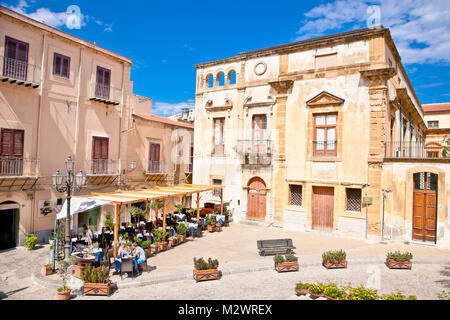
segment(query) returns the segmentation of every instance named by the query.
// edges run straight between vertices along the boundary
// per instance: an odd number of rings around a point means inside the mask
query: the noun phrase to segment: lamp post
[[[62,193],[66,192],[67,206],[66,229],[65,252],[65,259],[68,259],[70,256],[71,247],[70,226],[70,204],[72,193],[79,191],[86,183],[86,175],[80,170],[75,176],[73,171],[74,169],[74,162],[69,154],[69,156],[65,162],[67,173],[65,182],[63,182],[64,178],[59,169],[58,169],[54,175],[52,175],[53,185],[58,192]]]

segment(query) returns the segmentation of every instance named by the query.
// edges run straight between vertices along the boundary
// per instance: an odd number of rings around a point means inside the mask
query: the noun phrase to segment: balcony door
[[[420,172],[413,175],[414,184],[413,199],[413,210],[412,233],[412,240],[435,243],[436,241],[437,206],[437,199],[438,177],[436,174],[425,172]]]
[[[160,144],[158,143],[151,142],[149,146],[149,157],[148,172],[153,173],[159,173],[160,171]]]
[[[21,176],[23,172],[23,164],[24,134],[24,130],[8,129],[1,128],[1,138],[0,174],[3,176]]]
[[[267,120],[266,115],[255,115],[253,116],[252,127],[252,152],[255,153],[260,153],[264,152],[266,147],[265,144],[265,139],[266,139],[265,135],[267,128]]]
[[[97,71],[96,82],[95,93],[96,97],[104,99],[109,99],[110,95],[110,89],[111,71],[107,69],[97,66]]]
[[[3,75],[6,76],[21,80],[27,80],[28,54],[28,43],[23,42],[7,37],[6,36],[5,43],[5,52],[3,66]]]
[[[213,153],[217,155],[223,155],[224,153],[224,124],[225,118],[218,118],[214,119],[214,129],[213,142],[214,150],[213,148]]]
[[[105,174],[108,172],[108,168],[109,138],[105,137],[93,137],[92,158],[92,174]]]

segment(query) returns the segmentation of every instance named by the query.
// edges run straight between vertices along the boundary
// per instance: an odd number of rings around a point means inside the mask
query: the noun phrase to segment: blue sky
[[[390,28],[408,75],[422,104],[450,101],[450,11],[450,0],[405,0],[401,1],[383,0],[364,0],[304,1],[242,0],[214,1],[210,0],[198,1],[105,1],[49,0],[45,1],[19,0],[8,1],[0,0],[1,4],[79,37],[133,59],[131,78],[134,82],[134,93],[152,98],[155,114],[167,116],[177,112],[181,107],[188,106],[195,98],[195,64],[230,57],[242,52],[338,32],[364,27],[369,16],[366,9],[370,5],[379,5],[381,24]],[[68,28],[65,19],[65,13],[70,5],[77,5],[82,12],[80,29]]]

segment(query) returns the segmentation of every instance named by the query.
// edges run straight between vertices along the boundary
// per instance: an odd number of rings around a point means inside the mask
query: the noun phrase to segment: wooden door
[[[255,179],[250,182],[249,187],[247,203],[247,214],[248,218],[265,219],[266,211],[266,186],[264,182],[260,179]]]
[[[109,138],[105,137],[93,137],[92,158],[92,174],[106,174],[108,170],[109,142]]]
[[[1,175],[6,176],[18,176],[22,175],[23,171],[23,157],[24,135],[24,130],[12,129],[7,129],[1,128],[0,145],[0,171]]]
[[[160,171],[160,144],[158,143],[150,143],[149,152],[149,159],[148,172],[153,173],[159,173]]]
[[[312,229],[331,231],[333,229],[334,207],[334,188],[330,187],[313,187],[313,199],[312,222]]]
[[[436,205],[437,203],[437,181],[438,177],[436,174],[421,172],[423,173],[417,173],[413,175],[414,184],[413,199],[413,210],[412,233],[412,238],[413,240],[436,243],[436,231],[437,209]]]

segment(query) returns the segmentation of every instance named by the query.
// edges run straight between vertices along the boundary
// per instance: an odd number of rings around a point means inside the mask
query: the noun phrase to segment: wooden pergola
[[[199,196],[200,192],[211,191],[215,189],[221,189],[220,195],[221,201],[220,214],[223,214],[223,186],[196,185],[190,184],[183,184],[181,185],[174,185],[161,187],[157,186],[150,189],[136,189],[131,191],[127,190],[117,190],[113,193],[92,193],[86,198],[105,201],[113,203],[115,208],[114,213],[115,218],[114,237],[114,259],[116,258],[118,245],[117,246],[120,220],[120,214],[121,206],[142,202],[156,201],[155,211],[157,217],[158,209],[158,200],[163,200],[163,230],[165,230],[166,224],[166,201],[168,198],[183,197],[183,205],[186,196],[197,194],[197,222],[200,218]]]

